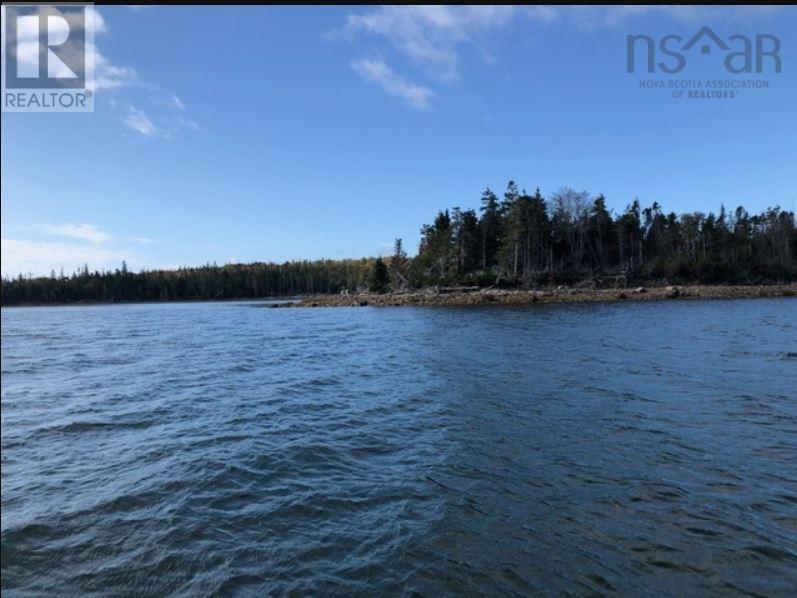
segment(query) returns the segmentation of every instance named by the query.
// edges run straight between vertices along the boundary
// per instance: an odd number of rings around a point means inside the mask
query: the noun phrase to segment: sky
[[[94,16],[95,104],[94,113],[3,113],[2,119],[2,275],[70,273],[86,262],[92,270],[117,268],[124,259],[131,270],[220,263],[390,255],[393,239],[400,236],[412,254],[416,249],[421,225],[432,221],[438,209],[477,207],[485,186],[501,194],[509,180],[548,196],[564,186],[604,194],[614,212],[621,212],[637,196],[644,206],[658,201],[667,212],[710,211],[743,205],[752,213],[777,204],[791,210],[797,197],[797,49],[797,10],[793,7],[131,7],[98,7]],[[626,37],[632,35],[691,37],[706,24],[720,36],[767,34],[780,38],[781,73],[766,63],[762,74],[727,74],[717,49],[706,56],[693,49],[680,74],[646,73],[640,59],[635,73],[626,73]],[[674,98],[670,88],[640,88],[640,81],[725,80],[766,80],[768,88],[739,90],[733,99]]]

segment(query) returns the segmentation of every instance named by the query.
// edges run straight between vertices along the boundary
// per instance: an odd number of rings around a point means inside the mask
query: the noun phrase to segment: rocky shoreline
[[[455,306],[478,305],[519,305],[539,303],[567,303],[696,299],[718,299],[797,296],[797,283],[780,285],[697,285],[608,289],[585,289],[558,287],[554,289],[526,290],[481,289],[477,290],[439,289],[425,289],[417,291],[381,294],[369,293],[307,296],[296,302],[270,304],[269,307],[341,307],[364,306]]]

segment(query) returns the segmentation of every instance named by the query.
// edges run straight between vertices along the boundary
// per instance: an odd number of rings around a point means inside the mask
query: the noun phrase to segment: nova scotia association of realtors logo
[[[774,35],[761,33],[752,36],[733,34],[725,38],[718,35],[708,26],[704,26],[689,38],[674,34],[665,35],[657,40],[651,36],[638,34],[626,35],[626,71],[630,74],[641,72],[649,74],[678,75],[697,63],[698,68],[712,67],[719,76],[696,78],[666,77],[639,79],[639,88],[668,90],[675,99],[732,99],[749,90],[768,89],[770,85],[769,74],[781,74],[780,39]]]
[[[3,4],[2,9],[2,111],[8,112],[93,112],[93,21],[90,17],[91,4]]]

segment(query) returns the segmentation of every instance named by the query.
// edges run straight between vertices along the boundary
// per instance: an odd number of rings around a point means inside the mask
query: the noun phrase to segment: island
[[[88,265],[69,275],[63,272],[37,277],[21,275],[3,278],[0,293],[3,306],[56,304],[302,298],[290,306],[523,304],[530,303],[779,296],[792,296],[797,278],[797,231],[794,213],[775,206],[753,215],[740,206],[730,213],[722,205],[718,213],[666,213],[658,202],[643,208],[636,198],[618,215],[609,209],[604,195],[563,188],[544,198],[538,187],[532,194],[510,181],[500,199],[489,187],[481,195],[479,208],[455,207],[438,211],[431,224],[422,225],[416,255],[409,257],[401,238],[395,240],[391,256],[341,259],[215,264],[166,270],[130,271],[125,263],[113,271],[91,271]]]

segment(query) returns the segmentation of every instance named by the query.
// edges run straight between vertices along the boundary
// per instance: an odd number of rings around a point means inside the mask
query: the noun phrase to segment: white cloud
[[[126,126],[145,137],[151,137],[155,135],[158,130],[154,123],[150,119],[143,110],[138,109],[134,106],[130,106],[128,112],[123,121]]]
[[[132,83],[137,77],[135,70],[131,67],[113,65],[99,50],[96,44],[92,44],[90,54],[93,58],[93,70],[94,80],[92,84],[92,90],[113,89]],[[93,36],[101,35],[107,32],[107,26],[100,12],[91,6],[86,11],[87,24],[93,26]]]
[[[446,6],[383,6],[360,13],[347,15],[344,31],[351,36],[361,33],[383,38],[412,61],[428,68],[443,79],[452,80],[458,76],[459,47],[465,44],[480,41],[486,33],[501,29],[519,18],[541,23],[563,20],[587,27],[613,26],[640,14],[657,13],[684,22],[711,19],[731,20],[771,16],[783,7],[773,6],[669,6],[665,5],[621,6]]]
[[[42,223],[33,226],[34,230],[48,235],[57,236],[68,237],[87,241],[93,244],[100,244],[112,239],[111,235],[103,231],[93,224],[71,224],[67,223],[59,224],[52,224]]]
[[[30,241],[7,238],[3,238],[0,243],[0,268],[3,276],[12,276],[31,273],[35,276],[48,275],[52,269],[59,273],[61,267],[68,275],[87,263],[91,269],[117,269],[123,260],[129,264],[136,264],[137,256],[130,252],[122,250],[113,250],[93,245],[86,245],[74,243],[46,242]]]
[[[135,84],[140,84],[137,73],[132,67],[112,65],[100,52],[94,45],[93,59],[94,71],[94,75],[89,87],[93,91],[114,90]]]
[[[165,94],[161,93],[156,93],[150,98],[153,105],[173,109],[179,111],[183,111],[187,108],[185,104],[176,94],[168,93]]]
[[[185,110],[185,105],[179,97],[173,94],[167,99],[167,104],[179,110]]]
[[[398,75],[382,60],[375,60],[364,59],[353,62],[351,66],[366,80],[377,84],[388,93],[402,98],[415,108],[424,109],[428,107],[429,101],[436,95],[429,88],[407,82]]]
[[[427,67],[434,76],[448,81],[456,79],[458,75],[458,58],[457,47],[485,31],[503,26],[512,20],[518,9],[512,6],[383,6],[364,13],[348,15],[345,29],[350,35],[360,32],[382,37],[415,63]]]
[[[362,35],[384,41],[414,66],[421,68],[430,76],[444,83],[453,84],[459,77],[462,48],[470,44],[482,44],[489,35],[519,20],[544,24],[559,20],[583,29],[616,26],[634,17],[645,14],[656,14],[689,24],[707,20],[742,20],[773,15],[783,7],[775,6],[652,6],[446,6],[382,6],[347,15],[342,34],[353,40]],[[400,75],[390,71],[390,80],[401,81]],[[372,71],[380,70],[365,66]],[[373,76],[381,76],[378,71]],[[385,90],[393,93],[384,85]]]
[[[107,26],[103,17],[94,7],[88,7],[86,15],[87,19],[87,24],[93,27],[94,34],[101,34],[107,32]]]
[[[186,131],[200,132],[204,130],[202,126],[194,120],[179,114],[166,114],[160,113],[151,118],[148,113],[134,105],[128,105],[123,121],[126,126],[143,137],[170,140],[182,139]]]
[[[108,246],[108,242],[119,239],[93,224],[78,224],[66,223],[58,224],[41,223],[30,226],[30,229],[47,236],[75,239],[80,242],[49,240],[35,240],[2,238],[2,276],[13,276],[30,273],[35,276],[48,275],[52,269],[58,272],[62,268],[67,275],[86,264],[92,270],[117,269],[123,260],[132,268],[146,266],[135,252],[125,248],[113,248]],[[143,244],[156,243],[154,239],[142,236],[126,237],[127,241]]]
[[[92,47],[93,65],[93,81],[90,87],[93,91],[102,90],[109,90],[140,83],[136,70],[132,67],[115,65],[101,53],[95,43]],[[104,19],[99,11],[90,6],[87,11],[87,18],[93,25],[94,36],[106,33],[108,29]]]
[[[195,120],[185,115],[186,105],[176,94],[165,95],[156,93],[148,98],[155,109],[155,114],[152,118],[142,110],[134,106],[129,106],[124,120],[127,125],[143,135],[151,137],[156,136],[161,139],[174,140],[183,138],[186,132],[201,132],[205,129]]]

